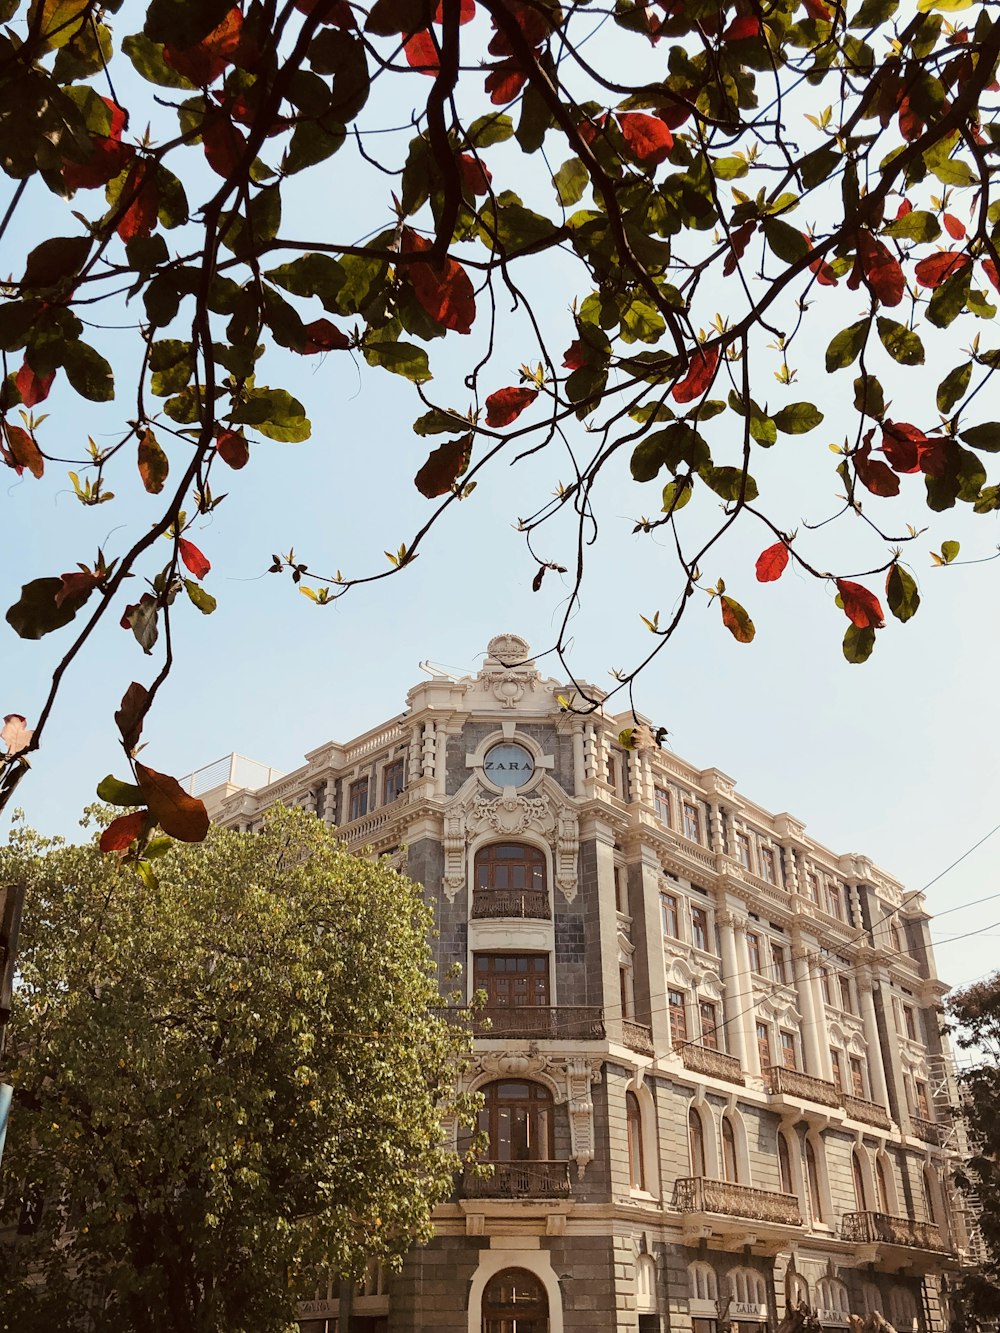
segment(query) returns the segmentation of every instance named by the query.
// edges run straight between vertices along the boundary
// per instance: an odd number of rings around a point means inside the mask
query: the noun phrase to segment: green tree
[[[1000,1316],[1000,1117],[996,1111],[1000,1100],[1000,972],[950,995],[945,1006],[954,1040],[961,1051],[970,1053],[972,1063],[961,1071],[962,1108],[968,1130],[971,1155],[966,1170],[959,1172],[958,1187],[975,1194],[982,1210],[979,1223],[984,1251],[982,1267],[962,1274],[953,1292],[953,1333],[976,1333],[981,1329],[994,1329]]]
[[[905,624],[922,600],[903,553],[928,522],[960,505],[984,515],[1000,508],[1000,486],[986,468],[1000,441],[987,390],[1000,362],[992,331],[1000,280],[1000,201],[993,196],[1000,129],[995,89],[1000,29],[986,0],[704,0],[199,0],[0,0],[0,166],[15,183],[0,229],[5,244],[31,209],[1,308],[3,459],[34,492],[54,479],[94,515],[94,540],[67,572],[65,556],[40,554],[6,620],[25,639],[63,631],[68,645],[33,730],[16,717],[0,798],[8,799],[49,723],[56,692],[89,635],[119,623],[158,664],[147,683],[134,683],[120,738],[136,779],[135,814],[118,829],[139,847],[157,825],[185,839],[200,836],[197,812],[180,812],[167,778],[133,763],[139,729],[172,663],[171,623],[213,613],[211,570],[225,558],[196,532],[232,488],[253,485],[255,455],[309,440],[311,412],[285,385],[296,357],[319,357],[412,384],[420,460],[372,477],[366,505],[392,485],[414,485],[430,506],[415,532],[385,534],[385,564],[358,568],[350,550],[270,554],[270,566],[320,606],[407,568],[455,505],[469,502],[496,465],[544,453],[554,489],[526,490],[518,519],[536,592],[555,591],[561,663],[584,592],[585,565],[604,514],[600,484],[610,468],[628,472],[637,484],[633,532],[652,541],[670,614],[638,607],[652,636],[649,653],[616,673],[624,691],[697,603],[742,644],[756,634],[744,590],[775,581],[789,564],[828,592],[849,662],[866,661],[889,614]],[[103,414],[100,446],[73,420],[58,429],[44,411],[80,398]],[[801,502],[783,511],[770,500],[768,478],[800,475]],[[735,524],[758,533],[760,555],[751,566],[727,544]],[[946,528],[932,536],[937,566],[955,565],[960,545]],[[593,710],[601,700],[581,685],[566,706]]]
[[[23,1199],[44,1204],[36,1231],[0,1246],[0,1327],[27,1330],[87,1328],[87,1300],[98,1327],[140,1331],[285,1330],[299,1298],[313,1294],[320,1274],[357,1274],[366,1257],[390,1261],[430,1233],[430,1212],[450,1191],[456,1158],[442,1146],[442,1116],[455,1112],[454,1087],[461,1053],[457,1029],[433,1012],[440,1002],[427,942],[429,915],[416,886],[383,863],[350,855],[325,825],[302,811],[275,809],[258,836],[217,830],[197,848],[175,848],[162,859],[158,888],[150,889],[120,857],[104,857],[95,845],[67,846],[19,826],[0,856],[0,878],[27,882],[28,892],[9,1052],[15,1098],[5,1160],[5,1223],[17,1224]]]

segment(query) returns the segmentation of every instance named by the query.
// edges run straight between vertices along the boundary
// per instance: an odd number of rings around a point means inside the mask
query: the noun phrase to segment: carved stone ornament
[[[519,636],[509,633],[503,633],[491,639],[487,647],[487,662],[491,660],[505,667],[512,667],[530,661],[530,644]]]
[[[570,811],[554,812],[550,801],[540,797],[520,795],[514,788],[505,788],[499,796],[487,795],[480,790],[469,801],[447,813],[444,820],[443,846],[445,858],[444,891],[450,902],[467,883],[466,850],[469,839],[491,832],[503,838],[516,838],[529,831],[541,836],[553,847],[556,884],[568,902],[572,902],[577,893],[577,864],[579,841],[579,828],[576,814]]]
[[[594,1158],[595,1138],[591,1086],[601,1081],[602,1060],[598,1057],[578,1056],[548,1056],[529,1049],[522,1052],[509,1048],[505,1051],[481,1053],[473,1056],[473,1063],[479,1067],[481,1076],[473,1079],[473,1086],[481,1086],[483,1082],[502,1077],[537,1079],[549,1088],[557,1105],[566,1104],[569,1115],[572,1154],[577,1166],[578,1177],[582,1178],[586,1167]]]
[[[506,709],[514,709],[524,696],[526,691],[533,691],[541,677],[530,658],[530,646],[524,639],[512,634],[503,634],[493,638],[488,645],[486,657],[479,678],[484,689],[492,692],[497,701]]]
[[[555,826],[555,818],[546,801],[538,797],[529,797],[518,794],[514,788],[506,787],[499,797],[493,798],[481,794],[476,798],[467,820],[467,828],[472,836],[488,827],[504,837],[516,837],[529,829],[550,836]]]

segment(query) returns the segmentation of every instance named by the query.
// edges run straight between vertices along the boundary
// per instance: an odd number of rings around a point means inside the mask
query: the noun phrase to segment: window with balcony
[[[684,834],[686,838],[699,843],[702,842],[700,814],[697,805],[689,801],[684,801],[683,808]]]
[[[643,1155],[641,1110],[638,1098],[634,1092],[628,1091],[626,1095],[626,1117],[629,1172],[631,1189],[646,1190]]]
[[[708,917],[706,910],[698,907],[691,907],[692,944],[698,949],[704,951],[709,951],[709,942]]]
[[[825,1004],[832,1005],[832,995],[829,971],[825,968],[821,968],[819,973],[820,979],[822,996]]]
[[[539,848],[520,843],[496,843],[480,849],[476,854],[474,868],[475,880],[473,917],[519,917],[548,918],[549,910],[545,855]]]
[[[864,1174],[858,1151],[854,1150],[852,1154],[852,1176],[855,1198],[857,1212],[867,1212],[867,1204]]]
[[[736,848],[737,858],[739,862],[745,869],[752,870],[751,855],[751,845],[749,836],[745,832],[737,831],[735,836],[736,838]]]
[[[382,774],[382,804],[389,804],[395,801],[403,792],[405,783],[404,760],[400,758],[389,763],[384,768]]]
[[[700,1115],[692,1106],[688,1114],[689,1151],[692,1177],[707,1177],[707,1167],[705,1146],[704,1129]]]
[[[905,1035],[911,1040],[917,1041],[917,1033],[915,1016],[915,1012],[912,1006],[903,1005],[903,1014]]]
[[[669,1025],[672,1044],[676,1047],[681,1045],[687,1040],[686,993],[679,990],[669,989],[668,994],[668,1007]]]
[[[348,821],[353,821],[362,817],[368,812],[369,792],[369,780],[365,778],[351,783],[348,792]]]
[[[893,948],[898,952],[904,952],[902,932],[899,926],[896,922],[892,922],[890,926],[890,935]]]
[[[478,1116],[478,1130],[488,1136],[489,1143],[486,1160],[497,1162],[550,1161],[554,1159],[553,1097],[550,1091],[542,1085],[530,1081],[500,1080],[486,1085],[481,1091],[485,1100]]]
[[[780,1030],[780,1037],[782,1064],[785,1068],[793,1070],[798,1068],[796,1053],[796,1046],[794,1033],[787,1030]]]
[[[676,896],[668,893],[660,893],[662,931],[665,936],[675,939],[679,938],[679,904]]]
[[[774,981],[783,984],[788,984],[789,978],[786,948],[772,943],[771,948]]]
[[[917,1115],[926,1121],[931,1119],[928,1091],[926,1082],[915,1080],[914,1087],[916,1110]]]
[[[760,856],[761,858],[761,875],[768,882],[775,885],[777,884],[777,866],[776,855],[774,849],[770,847],[765,846],[761,848]]]
[[[851,982],[847,976],[842,974],[839,979],[840,990],[842,1006],[845,1012],[855,1014],[856,1010]]]
[[[806,875],[806,898],[815,905],[819,907],[820,901],[820,883],[818,875],[814,872],[808,871]]]
[[[758,974],[762,974],[762,963],[760,937],[752,932],[747,932],[747,946],[749,962],[751,972]]]
[[[760,1062],[762,1070],[767,1068],[773,1063],[772,1058],[770,1033],[768,1024],[763,1022],[756,1022],[756,1037]]]
[[[654,786],[654,811],[658,821],[668,828],[672,826],[671,811],[671,800],[669,791],[665,788],[658,786]]]
[[[830,1052],[832,1071],[832,1080],[839,1091],[843,1091],[844,1086],[842,1057],[840,1051],[831,1047]]]
[[[827,887],[828,914],[840,920],[846,920],[843,892],[840,885],[830,881]]]
[[[862,1060],[858,1057],[850,1056],[849,1061],[852,1094],[858,1099],[866,1099],[866,1087]]]
[[[508,954],[480,953],[475,955],[473,967],[474,987],[487,993],[487,1010],[526,1007],[544,1007],[549,1005],[549,975],[548,956],[544,954]]]
[[[721,1123],[722,1154],[723,1160],[723,1178],[730,1183],[739,1183],[739,1165],[734,1128],[728,1114],[724,1114]]]
[[[709,1049],[718,1050],[718,1008],[716,1004],[710,1001],[702,1000],[699,1004],[699,1011],[701,1034],[701,1045]]]
[[[791,1159],[787,1139],[784,1133],[780,1129],[777,1133],[777,1151],[779,1170],[779,1184],[781,1192],[790,1195],[795,1193],[794,1183],[791,1166]]]
[[[890,1216],[894,1211],[884,1161],[882,1155],[878,1155],[876,1159],[875,1176],[879,1210]]]
[[[806,1138],[805,1147],[806,1176],[812,1215],[814,1221],[822,1223],[824,1219],[824,1208],[817,1157],[814,1146],[810,1140]]]

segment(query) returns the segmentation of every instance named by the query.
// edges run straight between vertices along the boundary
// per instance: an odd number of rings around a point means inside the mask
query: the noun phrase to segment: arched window
[[[733,1183],[739,1183],[739,1171],[735,1135],[733,1126],[728,1115],[723,1115],[721,1128],[722,1136],[723,1162],[723,1179]]]
[[[689,1147],[692,1175],[696,1177],[703,1177],[707,1175],[704,1133],[702,1121],[698,1112],[692,1106],[688,1113]]]
[[[728,1276],[730,1292],[733,1301],[760,1306],[766,1304],[766,1284],[762,1275],[756,1270],[746,1267],[732,1269]]]
[[[706,1301],[716,1301],[718,1297],[718,1285],[716,1272],[711,1265],[703,1261],[699,1261],[690,1264],[688,1269],[689,1275],[689,1291],[691,1299]]]
[[[809,1289],[806,1280],[799,1274],[794,1273],[786,1275],[786,1309],[796,1310],[803,1305],[809,1306]]]
[[[652,1257],[648,1253],[637,1256],[635,1267],[636,1301],[636,1309],[637,1313],[655,1314],[657,1309],[656,1286],[656,1266]]]
[[[545,1161],[554,1159],[553,1132],[553,1101],[551,1093],[542,1085],[526,1081],[503,1080],[487,1084],[483,1089],[484,1103],[478,1118],[478,1129],[489,1136],[488,1160],[501,1162],[516,1161]]]
[[[825,1312],[843,1317],[845,1321],[849,1313],[848,1293],[845,1284],[836,1279],[824,1278],[817,1283],[817,1304],[821,1322]]]
[[[865,1183],[862,1165],[857,1150],[852,1152],[852,1174],[857,1211],[862,1212],[867,1211]]]
[[[634,1092],[627,1091],[626,1099],[627,1138],[630,1184],[633,1189],[640,1190],[646,1189],[642,1141],[642,1121],[639,1100]]]
[[[921,1183],[925,1217],[928,1222],[936,1224],[940,1221],[937,1206],[937,1185],[930,1168],[925,1166],[921,1174]]]
[[[791,1195],[795,1193],[794,1181],[792,1176],[791,1163],[787,1140],[783,1132],[779,1130],[777,1134],[777,1152],[779,1168],[779,1180],[781,1192]]]
[[[483,1292],[482,1305],[482,1333],[544,1333],[548,1328],[548,1301],[545,1289],[538,1277],[524,1269],[514,1268],[503,1270],[490,1279]]]
[[[818,1166],[814,1148],[810,1140],[806,1139],[805,1146],[806,1173],[813,1220],[821,1223],[824,1219],[824,1213]]]
[[[870,1315],[875,1314],[884,1315],[884,1309],[881,1294],[876,1284],[870,1281],[863,1284],[862,1292],[865,1314]],[[909,1330],[904,1330],[900,1333],[909,1333]]]
[[[475,886],[473,908],[473,917],[523,917],[548,918],[549,914],[545,856],[540,849],[526,844],[514,843],[495,843],[478,850],[475,857]]]
[[[891,1198],[883,1158],[877,1155],[876,1160],[876,1180],[879,1209],[886,1214],[892,1214]]]
[[[902,1286],[894,1286],[890,1294],[888,1318],[891,1324],[902,1333],[909,1333],[917,1316],[917,1308],[915,1299],[912,1292]]]

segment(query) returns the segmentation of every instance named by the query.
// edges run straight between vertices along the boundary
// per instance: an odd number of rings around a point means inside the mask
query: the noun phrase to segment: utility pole
[[[0,1060],[5,1048],[6,1028],[10,1015],[19,929],[25,893],[25,884],[0,885]],[[0,1083],[0,1163],[2,1159],[13,1093],[13,1088],[8,1083]]]

